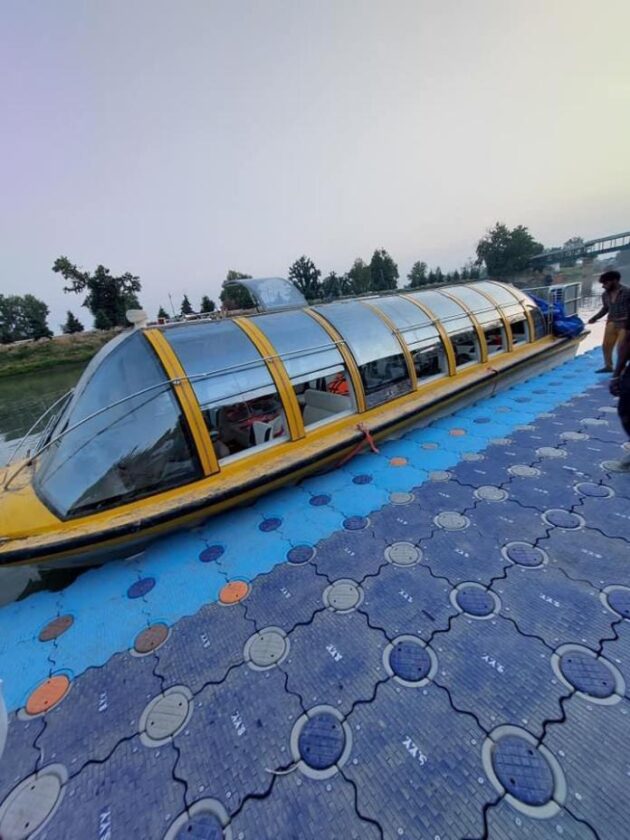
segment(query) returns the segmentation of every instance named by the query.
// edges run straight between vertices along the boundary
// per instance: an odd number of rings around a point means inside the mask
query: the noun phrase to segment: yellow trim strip
[[[507,284],[498,283],[497,281],[488,280],[487,282],[507,290],[521,307],[524,313],[529,326],[530,344],[537,340],[535,336],[535,325],[529,308],[524,304],[523,299],[514,293],[513,289]]]
[[[169,343],[160,330],[156,329],[146,329],[144,334],[156,353],[169,379],[174,380],[173,388],[191,432],[204,475],[209,475],[219,472],[219,466],[208,429],[204,420],[197,398],[178,357]]]
[[[274,382],[282,403],[287,421],[290,440],[297,440],[303,438],[305,433],[300,409],[294,390],[287,372],[274,347],[262,331],[251,319],[240,316],[232,319],[243,331],[253,343],[263,359]]]
[[[442,340],[447,359],[449,371],[449,376],[454,376],[456,373],[456,362],[455,355],[450,338],[443,325],[426,304],[420,302],[414,299],[411,295],[401,294],[400,297],[410,302],[418,308],[430,319],[437,330]]]
[[[392,332],[400,345],[407,364],[412,390],[417,390],[418,386],[418,380],[414,362],[409,348],[399,330],[387,314],[382,311],[376,306],[367,301],[359,301],[364,305],[376,313]]]
[[[474,328],[477,334],[481,353],[481,363],[484,364],[488,361],[488,355],[485,334],[482,328],[470,307],[461,300],[452,294],[450,294],[444,290],[436,290],[439,294],[450,299],[462,307],[466,313],[470,318]]]
[[[489,302],[493,305],[498,313],[503,324],[507,342],[507,352],[511,352],[514,346],[511,326],[499,302],[493,299],[491,295],[474,286],[473,288]]]
[[[361,379],[357,364],[344,339],[327,319],[318,312],[310,308],[306,308],[302,310],[320,324],[337,346],[343,358],[352,382],[358,413],[362,413],[366,411],[366,407],[365,396]]]

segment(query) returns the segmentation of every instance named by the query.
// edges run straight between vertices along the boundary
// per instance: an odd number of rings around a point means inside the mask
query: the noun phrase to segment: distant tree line
[[[430,269],[425,261],[418,260],[412,265],[403,288],[412,289],[478,279],[482,272],[491,278],[502,279],[526,270],[531,259],[544,251],[543,245],[535,240],[527,228],[521,225],[512,229],[498,221],[479,241],[476,248],[476,257],[459,270],[443,273],[439,266]],[[360,295],[397,289],[400,277],[397,263],[383,247],[375,250],[369,263],[358,257],[345,273],[330,272],[324,277],[311,258],[303,254],[288,268],[288,277],[309,301]],[[92,272],[81,270],[64,255],[55,260],[52,270],[62,276],[66,282],[64,292],[84,295],[82,305],[90,311],[96,330],[127,326],[126,311],[140,307],[138,296],[142,287],[139,277],[128,272],[115,276],[102,264]],[[27,339],[49,338],[52,334],[47,322],[49,311],[46,304],[32,295],[0,296],[0,344]],[[234,281],[250,278],[250,274],[229,270],[222,285],[219,298],[221,307],[226,310],[249,309],[254,305],[247,289]],[[68,334],[84,331],[83,323],[69,310],[66,321],[60,328]],[[207,295],[202,296],[198,312],[206,314],[216,311],[215,302]],[[178,314],[182,316],[193,314],[195,310],[188,296],[184,294]],[[583,241],[580,237],[573,237],[564,245],[578,250]],[[165,320],[172,316],[160,305],[157,318]]]

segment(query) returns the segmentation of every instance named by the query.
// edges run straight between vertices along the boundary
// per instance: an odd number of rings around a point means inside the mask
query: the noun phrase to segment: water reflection
[[[76,384],[85,365],[80,364],[59,367],[19,376],[0,377],[0,466],[6,464],[20,439],[40,416],[58,399]]]
[[[0,468],[8,462],[22,437],[46,409],[76,384],[85,364],[63,366],[20,376],[0,377]],[[31,566],[21,566],[11,569],[0,569],[0,606],[26,597],[34,592],[44,589],[57,592],[69,585],[83,569],[61,570],[57,569],[41,571]],[[27,444],[36,442],[34,437]]]

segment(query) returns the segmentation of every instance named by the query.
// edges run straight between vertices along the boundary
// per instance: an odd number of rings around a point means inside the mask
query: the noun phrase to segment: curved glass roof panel
[[[384,358],[398,355],[402,353],[402,349],[396,337],[378,315],[367,306],[358,301],[348,301],[313,307],[337,329],[348,345],[354,356],[359,366]]]
[[[264,361],[253,343],[238,325],[229,320],[206,323],[180,325],[163,330],[163,334],[176,353],[190,381],[202,409],[215,406],[254,399],[267,393],[270,387],[274,387],[272,378]]]
[[[448,297],[435,290],[427,290],[420,292],[414,292],[410,293],[410,297],[427,306],[428,308],[443,325],[447,332],[450,334],[464,330],[470,330],[475,328],[469,316],[460,304]]]
[[[478,289],[489,295],[500,305],[510,305],[515,303],[515,298],[520,299],[512,293],[512,288],[499,283],[484,281],[480,281],[471,286],[472,289]]]
[[[295,382],[307,381],[336,366],[343,365],[343,357],[326,331],[319,323],[302,311],[295,311],[276,313],[253,317],[252,320],[267,337],[280,357],[291,380]]]
[[[501,310],[510,321],[520,318],[525,318],[525,314],[523,306],[519,301],[521,298],[512,294],[511,287],[507,287],[502,284],[491,282],[482,281],[474,284],[473,289],[478,289],[484,292],[493,298],[498,303]]]
[[[283,278],[245,278],[233,281],[227,285],[235,284],[246,288],[261,311],[283,309],[307,306],[307,301],[297,287],[290,281]]]
[[[400,297],[390,296],[371,301],[371,304],[387,315],[399,330],[404,341],[410,347],[414,347],[420,342],[424,342],[433,338],[437,338],[439,334],[431,319],[420,309],[411,302]]]
[[[478,290],[462,285],[449,289],[449,293],[469,308],[476,317],[480,324],[485,325],[497,325],[501,323],[501,317],[497,307],[486,298]]]

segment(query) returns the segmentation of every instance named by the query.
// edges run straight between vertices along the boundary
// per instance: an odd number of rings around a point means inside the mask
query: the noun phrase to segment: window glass
[[[438,331],[429,317],[420,309],[409,301],[402,298],[392,296],[375,300],[373,305],[377,307],[389,317],[399,330],[402,338],[410,349],[418,378],[423,379],[436,376],[445,375],[448,371],[448,363],[442,342]]]
[[[77,389],[77,394],[52,437],[66,429],[70,430],[42,454],[36,480],[37,491],[62,517],[87,514],[187,483],[201,477],[201,471],[176,399],[155,354],[142,334],[136,333],[113,347],[89,373],[89,379]],[[81,419],[83,424],[70,431]]]
[[[460,368],[480,361],[481,357],[477,333],[474,329],[461,331],[450,336],[453,347],[457,367]]]
[[[367,306],[358,301],[349,301],[315,307],[341,334],[354,356],[358,366],[364,389],[367,407],[370,408],[395,398],[411,390],[411,384],[405,358],[397,339],[385,322]]]
[[[495,305],[489,301],[481,294],[473,288],[469,288],[465,286],[458,286],[451,289],[450,293],[464,303],[473,313],[484,331],[488,355],[493,355],[507,350],[507,341],[503,324],[499,313]]]
[[[301,310],[260,316],[252,319],[269,340],[282,360],[294,388],[305,426],[321,425],[357,409],[350,377],[346,369],[342,355],[324,328]]]
[[[255,346],[244,332],[233,321],[226,320],[207,323],[189,324],[166,329],[163,333],[178,356],[195,392],[212,439],[217,457],[221,460],[240,453],[257,446],[273,444],[287,439],[287,424],[282,405],[273,380],[265,363]]]
[[[549,333],[549,327],[547,319],[543,315],[538,307],[532,303],[525,303],[526,307],[529,311],[533,319],[534,323],[535,340],[543,338]]]
[[[515,345],[528,342],[529,338],[529,330],[527,320],[521,316],[522,317],[515,316],[510,323],[512,334],[513,344]]]

